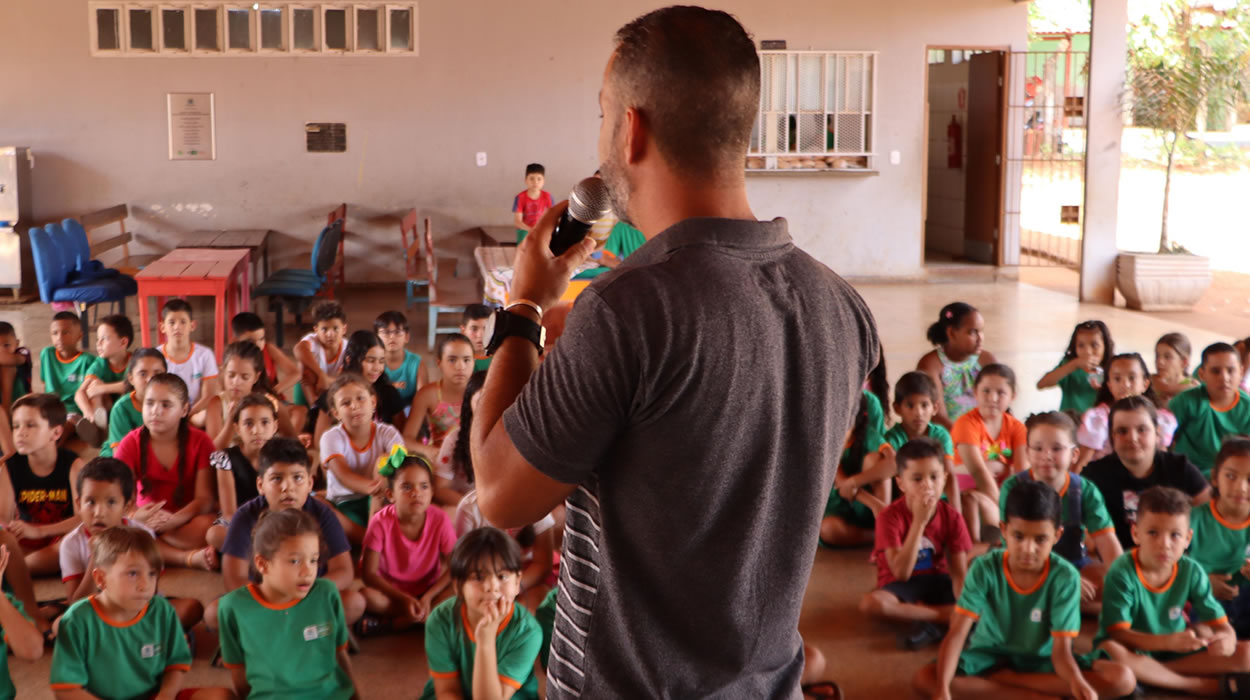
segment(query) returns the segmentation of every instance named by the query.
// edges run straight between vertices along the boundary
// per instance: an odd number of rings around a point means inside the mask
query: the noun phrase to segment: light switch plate
[[[899,165],[901,162],[901,155],[898,150],[894,150],[890,152],[890,163],[893,165]]]
[[[476,152],[476,165],[479,167],[485,167],[487,164],[487,156],[486,152]]]

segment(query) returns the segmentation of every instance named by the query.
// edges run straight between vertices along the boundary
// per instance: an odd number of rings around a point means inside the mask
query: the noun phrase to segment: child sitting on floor
[[[1152,386],[1162,402],[1166,404],[1179,393],[1197,386],[1198,380],[1190,374],[1189,365],[1192,352],[1190,340],[1183,333],[1173,332],[1161,336],[1157,341],[1155,350],[1156,372],[1152,377]]]
[[[63,402],[52,394],[29,394],[14,402],[12,424],[17,453],[6,460],[7,484],[0,484],[0,519],[19,540],[28,570],[36,577],[56,572],[61,536],[73,530],[77,523],[75,484],[83,462],[74,452],[58,446],[64,428],[66,416]]]
[[[1175,489],[1155,486],[1142,494],[1133,535],[1139,547],[1121,556],[1107,571],[1096,646],[1133,670],[1140,683],[1194,695],[1245,697],[1250,691],[1250,642],[1238,642],[1223,609],[1211,593],[1211,583],[1201,566],[1183,553],[1192,538],[1189,498]]]
[[[301,381],[296,386],[294,404],[311,407],[340,374],[343,363],[346,344],[346,314],[337,302],[327,300],[318,303],[309,311],[314,323],[313,332],[306,335],[295,345],[294,355],[301,368]]]
[[[40,355],[40,373],[45,393],[55,395],[64,405],[68,416],[67,425],[73,429],[82,414],[75,401],[75,395],[86,378],[86,373],[97,357],[81,350],[82,330],[80,319],[72,312],[62,310],[53,316],[50,330],[52,345],[43,349]]]
[[[168,372],[181,378],[186,385],[189,404],[189,415],[197,425],[203,426],[203,411],[210,399],[221,392],[216,357],[211,348],[192,342],[191,335],[196,330],[196,323],[192,317],[192,308],[186,300],[174,298],[163,305],[160,329],[165,336],[165,343],[159,348],[166,358]]]
[[[153,348],[140,348],[133,352],[126,373],[126,385],[129,390],[114,403],[110,411],[107,439],[101,448],[100,456],[112,456],[114,451],[125,436],[143,425],[142,407],[148,381],[154,376],[165,372],[167,365],[164,355],[158,350]]]
[[[1000,503],[1003,510],[1012,489],[1023,483],[1039,481],[1048,485],[1060,495],[1063,511],[1062,532],[1053,550],[1076,567],[1080,573],[1081,601],[1083,612],[1097,613],[1103,577],[1107,567],[1123,553],[1100,491],[1096,486],[1070,470],[1077,454],[1075,424],[1067,414],[1058,411],[1031,415],[1026,422],[1030,469],[1013,475],[1003,482],[1000,493]],[[1086,538],[1094,543],[1098,557],[1097,561],[1086,555]]]
[[[231,519],[222,552],[222,581],[227,592],[247,585],[253,554],[252,544],[254,527],[263,513],[287,509],[297,509],[306,512],[317,522],[325,545],[324,556],[318,561],[317,576],[329,579],[340,591],[349,624],[355,622],[363,613],[366,604],[363,595],[351,589],[354,579],[351,548],[333,509],[312,496],[313,481],[310,459],[299,440],[274,436],[261,450],[257,464],[258,472],[256,484],[261,495],[240,505]],[[217,628],[217,602],[212,602],[207,608],[204,619],[210,628]]]
[[[1039,390],[1059,385],[1061,392],[1060,410],[1079,416],[1094,406],[1099,391],[1104,384],[1114,350],[1114,344],[1108,328],[1102,321],[1093,320],[1080,323],[1074,329],[1067,348],[1059,364],[1038,381],[1037,386]]]
[[[264,323],[260,316],[252,312],[241,312],[233,317],[231,321],[232,338],[236,341],[249,341],[262,350],[264,369],[274,393],[285,401],[289,401],[294,386],[300,381],[301,375],[299,366],[279,348],[267,343]]]
[[[463,335],[457,333],[444,336],[439,342],[437,348],[438,365],[441,375],[439,380],[426,385],[415,395],[410,413],[403,431],[403,438],[410,451],[420,453],[432,462],[437,458],[438,452],[450,430],[459,425],[459,409],[468,380],[474,370],[474,349],[471,341]],[[421,443],[417,439],[423,425],[428,422],[429,438]]]
[[[99,592],[96,583],[90,574],[93,567],[91,557],[91,539],[112,527],[136,527],[155,537],[151,530],[141,523],[126,517],[126,513],[133,510],[136,483],[133,474],[126,464],[114,458],[98,457],[84,465],[76,480],[81,523],[61,541],[59,561],[62,580],[66,588],[66,605]],[[157,539],[156,546],[164,566],[183,567],[212,570],[218,567],[216,553],[211,549],[181,550]],[[203,617],[203,606],[194,598],[170,598],[169,602],[173,606],[185,630],[189,629]]]
[[[1240,355],[1230,344],[1214,343],[1203,350],[1199,376],[1203,384],[1178,394],[1169,404],[1169,408],[1175,416],[1178,424],[1173,448],[1175,452],[1187,456],[1208,478],[1223,439],[1229,435],[1250,435],[1250,396],[1240,389],[1242,374]]]
[[[263,354],[259,348],[249,341],[236,341],[227,347],[223,357],[223,391],[218,395],[210,398],[206,405],[205,429],[208,435],[213,438],[214,446],[221,451],[228,448],[236,438],[235,424],[231,419],[236,415],[235,406],[243,397],[256,393],[268,398],[275,412],[277,429],[281,434],[293,437],[297,434],[286,408],[274,390],[265,372]]]
[[[149,378],[143,404],[143,426],[129,433],[116,448],[114,456],[130,466],[135,473],[138,484],[138,506],[153,506],[135,518],[156,532],[169,544],[180,549],[204,548],[206,532],[216,518],[216,490],[209,458],[213,450],[211,439],[203,431],[191,426],[189,416],[190,402],[187,385],[176,374],[164,373]]]
[[[410,339],[408,320],[405,315],[398,311],[386,311],[379,315],[374,323],[374,331],[383,344],[385,352],[386,374],[392,385],[398,393],[403,404],[405,413],[409,411],[416,392],[428,382],[428,369],[421,364],[421,356],[406,349]]]
[[[1004,524],[1006,549],[993,551],[973,560],[952,618],[951,627],[940,648],[938,660],[922,668],[915,676],[914,687],[928,697],[1034,698],[1040,696],[1083,698],[1119,697],[1132,693],[1136,681],[1125,666],[1090,655],[1074,656],[1072,646],[1080,631],[1079,574],[1072,565],[1051,550],[1062,534],[1060,497],[1046,484],[1034,481],[1020,484],[1008,496]]]
[[[323,546],[317,520],[299,509],[267,511],[257,522],[252,538],[253,562],[258,574],[258,582],[229,592],[218,602],[222,661],[230,671],[234,689],[240,697],[264,698],[303,697],[342,700],[358,696],[347,649],[348,629],[343,604],[333,582],[316,578]]]
[[[521,563],[520,551],[513,539],[497,529],[484,526],[465,534],[455,546],[450,558],[450,574],[456,596],[434,607],[425,626],[425,648],[431,678],[421,696],[422,700],[432,700],[437,697],[485,698],[510,696],[516,700],[536,700],[538,696],[537,680],[533,672],[542,638],[538,623],[528,611],[515,603],[519,590]]]
[[[450,506],[454,508],[473,487],[466,475],[472,470],[469,427],[481,399],[481,393],[486,377],[486,371],[475,371],[466,385],[461,406],[459,425],[447,434],[434,465],[434,502],[442,506]]]
[[[1215,496],[1211,501],[1193,509],[1191,519],[1194,539],[1188,555],[1200,565],[1210,578],[1212,593],[1222,604],[1229,622],[1239,639],[1250,638],[1250,563],[1250,443],[1250,439],[1237,437],[1226,440],[1217,456],[1212,476]]]
[[[976,406],[974,386],[982,367],[996,363],[994,356],[982,348],[984,337],[984,320],[976,308],[962,302],[952,302],[941,309],[938,320],[928,328],[926,337],[936,348],[922,357],[915,368],[929,375],[941,390],[942,399],[933,420],[949,430],[958,418]]]
[[[32,388],[32,374],[33,364],[30,350],[22,345],[11,323],[0,321],[0,410],[7,410],[14,400],[30,392]]]
[[[1011,474],[1029,469],[1025,425],[1009,413],[1009,407],[1016,394],[1016,378],[1012,369],[999,363],[985,366],[976,377],[975,387],[977,406],[957,419],[951,432],[956,451],[956,463],[964,466],[975,482],[975,488],[962,491],[962,511],[974,542],[982,542],[983,529],[999,525],[999,485]]]
[[[1073,470],[1079,473],[1089,462],[1104,457],[1111,452],[1111,440],[1109,426],[1110,405],[1125,397],[1141,395],[1152,401],[1159,409],[1157,414],[1159,438],[1159,443],[1165,450],[1171,445],[1176,427],[1176,417],[1161,404],[1151,386],[1148,368],[1144,359],[1137,352],[1113,356],[1108,366],[1107,379],[1099,390],[1095,405],[1081,416],[1077,435],[1080,457]]]
[[[491,360],[485,353],[485,344],[488,340],[485,336],[486,328],[493,311],[490,307],[483,304],[470,304],[465,307],[459,327],[459,332],[471,341],[474,351],[474,371],[483,371],[489,368]]]
[[[386,482],[375,474],[378,460],[388,455],[395,446],[403,444],[403,437],[392,425],[374,421],[377,403],[373,383],[356,374],[343,374],[326,391],[329,406],[339,423],[325,432],[320,441],[320,454],[327,471],[326,499],[331,505],[349,539],[356,544],[361,543],[371,512],[371,497],[384,497]]]
[[[1185,456],[1162,451],[1157,445],[1156,409],[1152,401],[1142,396],[1130,396],[1111,405],[1109,416],[1113,452],[1104,458],[1093,461],[1080,475],[1096,486],[1103,496],[1122,548],[1126,550],[1134,547],[1131,528],[1136,521],[1140,494],[1153,486],[1167,486],[1179,489],[1190,497],[1194,506],[1207,502],[1211,494],[1210,483]]]
[[[164,597],[156,594],[162,562],[154,539],[146,531],[129,527],[113,527],[91,537],[91,576],[100,592],[73,604],[61,619],[51,667],[51,688],[59,698],[92,697],[108,698],[175,697],[203,699],[230,697],[224,689],[201,689],[179,693],[184,676],[190,670],[191,652],[174,608]]]
[[[440,600],[450,581],[447,564],[457,538],[450,520],[441,508],[432,507],[432,470],[423,457],[407,454],[402,447],[396,447],[378,468],[378,473],[388,480],[387,499],[391,503],[380,510],[371,518],[364,538],[361,572],[369,614],[361,619],[357,629],[364,636],[395,630],[401,631],[426,620],[436,600]]]
[[[384,344],[375,333],[361,330],[352,333],[345,350],[345,357],[342,374],[357,374],[372,385],[377,405],[374,419],[400,428],[405,424],[404,406],[397,391],[391,384],[386,372]],[[324,393],[317,401],[317,422],[313,437],[319,444],[320,438],[333,422],[328,406],[327,398]]]
[[[875,514],[891,500],[888,478],[877,466],[883,457],[879,451],[883,444],[883,412],[880,401],[873,393],[865,391],[860,394],[860,402],[855,421],[848,436],[828,499],[820,530],[820,543],[828,547],[856,546],[867,544],[874,539]]]
[[[939,641],[944,633],[937,624],[948,625],[953,606],[962,586],[972,545],[962,517],[952,505],[941,500],[947,470],[945,450],[939,443],[926,437],[918,437],[900,446],[894,460],[898,466],[897,483],[903,496],[884,509],[877,518],[874,557],[877,567],[877,589],[861,598],[860,610],[869,615],[914,623],[908,633],[900,639],[900,646],[907,649],[917,649]]]
[[[41,658],[44,650],[44,639],[40,631],[26,613],[22,605],[11,593],[3,592],[0,596],[0,629],[3,633],[0,637],[0,699],[12,700],[18,696],[8,666],[8,652],[12,651],[14,657],[28,661],[34,661]],[[0,545],[0,576],[4,576],[13,553],[4,545]]]
[[[79,422],[77,429],[78,436],[91,446],[100,446],[106,436],[108,427],[108,412],[116,398],[125,391],[126,370],[129,366],[134,338],[134,331],[132,322],[125,315],[111,315],[99,320],[96,331],[96,358],[87,369],[85,378],[75,395],[75,403],[87,419]]]
[[[269,396],[255,393],[244,396],[234,404],[230,425],[238,443],[210,454],[210,463],[215,469],[220,517],[206,533],[207,544],[218,550],[222,549],[231,519],[240,506],[258,496],[258,471],[255,467],[262,449],[278,432],[279,416]]]

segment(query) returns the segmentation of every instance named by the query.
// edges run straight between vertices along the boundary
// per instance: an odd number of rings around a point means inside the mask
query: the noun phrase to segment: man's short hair
[[[1142,492],[1139,497],[1138,506],[1138,522],[1146,513],[1153,513],[1165,515],[1182,515],[1189,518],[1192,507],[1190,497],[1181,491],[1172,487],[1154,486]]]
[[[294,438],[276,436],[267,441],[260,451],[258,462],[258,476],[263,476],[266,471],[275,464],[295,464],[302,465],[307,469],[311,469],[311,461],[307,452],[300,441]]]
[[[133,346],[134,337],[134,327],[132,322],[127,316],[119,314],[107,316],[99,320],[97,326],[102,325],[106,325],[110,327],[118,337],[126,339],[128,348]]]
[[[254,332],[265,328],[264,322],[258,314],[251,312],[242,312],[235,315],[231,320],[231,330],[233,335],[237,336],[241,334]]]
[[[759,111],[760,67],[758,55],[750,36],[734,17],[722,11],[689,6],[672,6],[650,12],[623,26],[615,36],[616,47],[608,77],[621,101],[620,110],[635,108],[642,116],[669,165],[685,175],[707,177],[743,170],[750,133]]]
[[[945,456],[945,451],[939,443],[927,437],[921,437],[910,440],[898,449],[895,459],[898,474],[903,474],[910,463],[926,459],[935,459],[940,463],[944,464]]]
[[[462,316],[462,325],[468,324],[471,321],[488,319],[492,314],[492,310],[489,306],[478,303],[467,305]]]
[[[375,334],[393,325],[405,333],[409,332],[409,323],[405,315],[399,311],[392,310],[385,311],[378,315],[374,322],[374,326]]]
[[[1016,518],[1031,522],[1049,521],[1057,528],[1061,526],[1061,500],[1057,492],[1046,483],[1039,481],[1019,481],[1008,494],[1004,506],[1004,521]]]

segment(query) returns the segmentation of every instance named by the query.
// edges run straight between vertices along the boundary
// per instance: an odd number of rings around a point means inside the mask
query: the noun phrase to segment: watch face
[[[539,339],[540,351],[541,353],[545,353],[548,349],[547,340],[547,330],[546,326],[540,325]]]

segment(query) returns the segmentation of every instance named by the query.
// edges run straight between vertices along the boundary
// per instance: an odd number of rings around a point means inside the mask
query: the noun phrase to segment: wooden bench
[[[101,253],[121,247],[122,255],[120,263],[113,266],[122,273],[133,277],[145,265],[160,256],[157,255],[130,256],[129,244],[133,239],[132,234],[127,231],[126,222],[129,213],[127,204],[120,204],[82,216],[80,221],[87,234],[93,259],[98,259]],[[98,240],[93,237],[93,232],[117,223],[120,233],[108,239]]]

